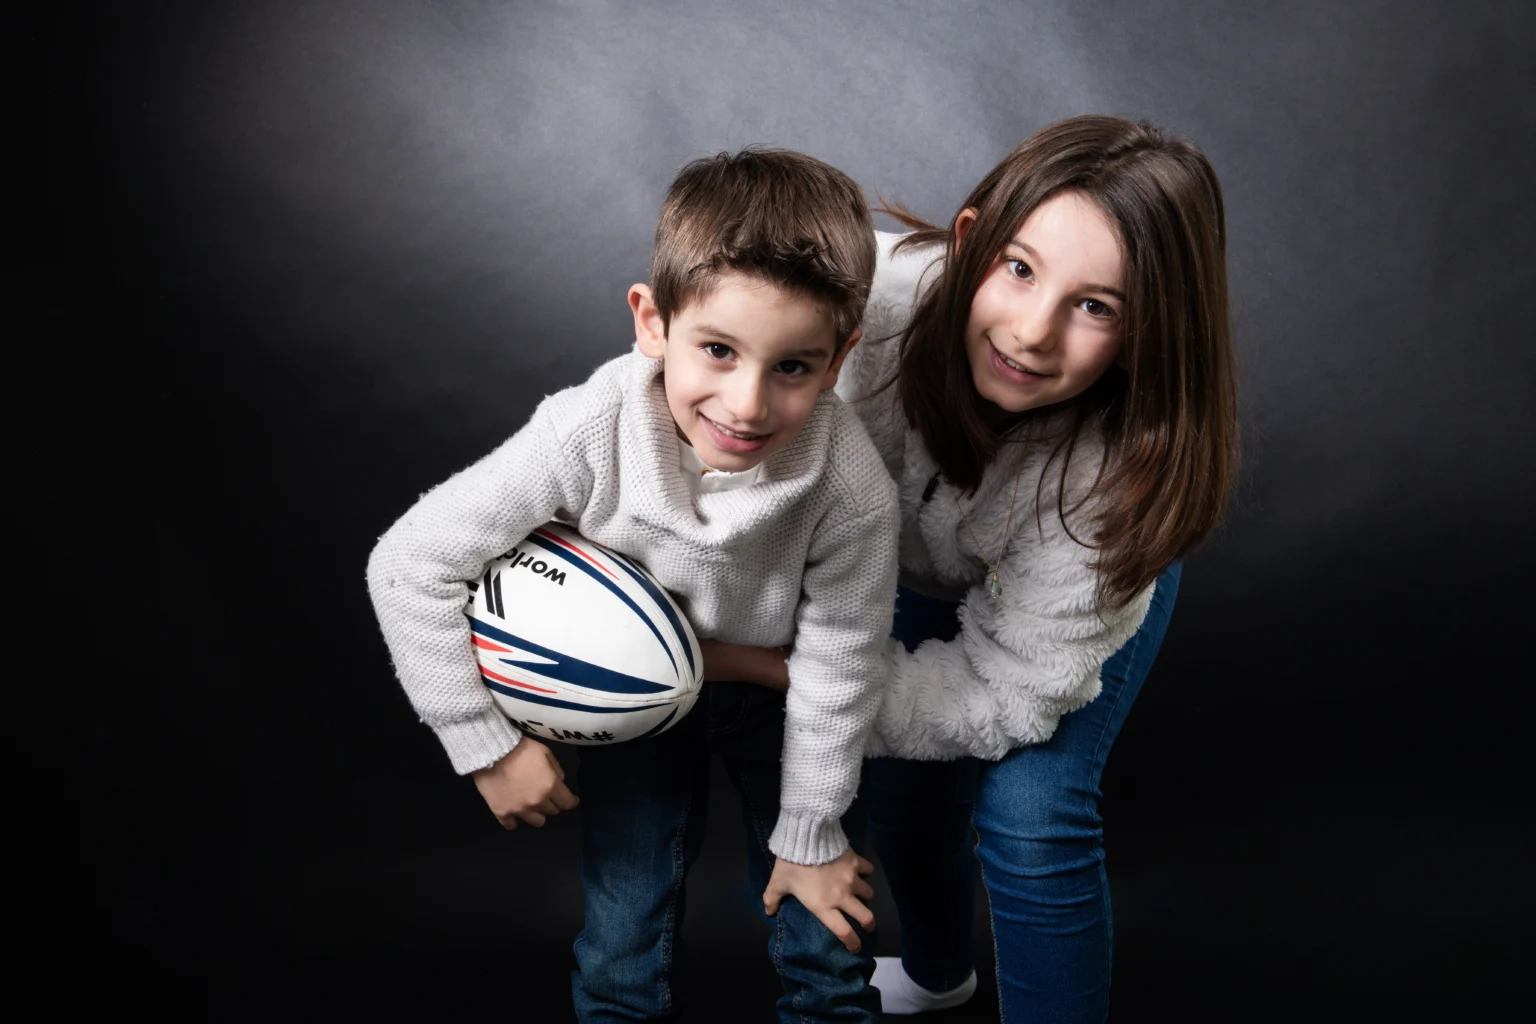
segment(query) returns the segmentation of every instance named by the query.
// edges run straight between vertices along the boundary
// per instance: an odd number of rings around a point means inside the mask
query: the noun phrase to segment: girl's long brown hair
[[[1114,605],[1128,600],[1211,533],[1223,516],[1239,459],[1237,381],[1225,265],[1225,217],[1221,187],[1209,162],[1197,148],[1144,122],[1105,116],[1083,116],[1051,124],[1019,144],[974,188],[961,207],[977,214],[957,252],[954,225],[938,228],[891,203],[881,209],[915,230],[899,246],[945,245],[943,269],[903,332],[897,389],[908,419],[952,484],[973,492],[1001,446],[1032,415],[1057,413],[1061,407],[1044,408],[1002,424],[974,387],[964,341],[972,297],[1023,222],[1041,202],[1071,190],[1091,198],[1118,229],[1126,266],[1125,332],[1121,363],[1071,402],[1071,429],[1050,455],[1061,460],[1062,496],[1075,441],[1085,424],[1098,423],[1106,439],[1105,458],[1091,493],[1097,518],[1094,537],[1084,542],[1097,549],[1100,601]],[[1057,513],[1065,526],[1067,511],[1059,497]]]

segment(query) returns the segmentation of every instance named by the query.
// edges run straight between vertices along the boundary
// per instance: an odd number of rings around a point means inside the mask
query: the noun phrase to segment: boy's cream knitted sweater
[[[427,493],[382,536],[368,563],[368,586],[397,673],[417,713],[436,733],[460,774],[492,764],[515,746],[521,736],[495,706],[479,674],[464,613],[470,580],[532,530],[552,518],[573,524],[581,534],[642,562],[678,600],[699,638],[770,647],[793,644],[783,750],[781,812],[769,848],[792,863],[817,864],[836,859],[848,846],[838,820],[855,796],[863,746],[880,697],[895,589],[897,509],[893,483],[855,415],[830,392],[821,396],[801,433],[764,463],[752,486],[693,495],[679,468],[679,441],[665,400],[660,363],[633,352],[599,368],[588,381],[544,399],[527,425],[490,454]]]

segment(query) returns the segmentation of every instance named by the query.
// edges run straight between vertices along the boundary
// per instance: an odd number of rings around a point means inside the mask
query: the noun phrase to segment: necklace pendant
[[[987,585],[987,591],[990,598],[997,600],[1002,597],[1003,589],[997,574],[993,573],[990,578]]]

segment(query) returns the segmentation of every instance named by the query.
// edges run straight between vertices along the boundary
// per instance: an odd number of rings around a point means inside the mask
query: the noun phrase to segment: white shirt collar
[[[682,474],[694,496],[704,493],[712,493],[750,486],[755,483],[760,475],[761,463],[747,470],[734,472],[716,470],[706,465],[693,447],[679,439],[679,463]]]

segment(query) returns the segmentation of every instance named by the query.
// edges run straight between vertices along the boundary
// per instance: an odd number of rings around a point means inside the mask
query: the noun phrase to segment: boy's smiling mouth
[[[735,453],[746,453],[760,449],[773,434],[758,434],[732,430],[700,413],[699,418],[705,425],[711,436],[711,440],[724,451]]]

